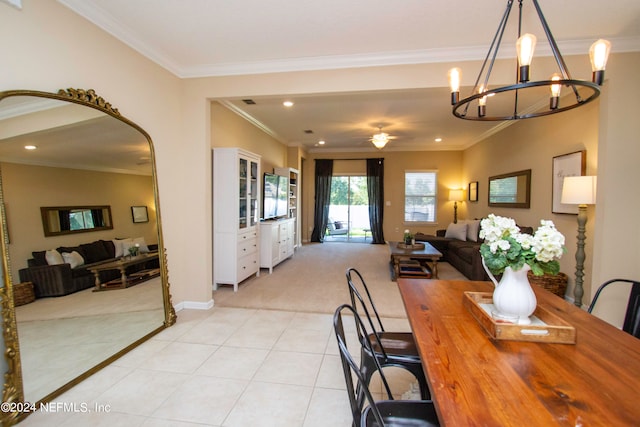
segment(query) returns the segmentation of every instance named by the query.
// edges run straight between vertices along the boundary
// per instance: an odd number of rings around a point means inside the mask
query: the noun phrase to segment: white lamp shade
[[[459,190],[450,190],[449,193],[449,200],[452,201],[463,201],[464,199],[464,194],[463,190],[457,189]]]
[[[595,204],[596,198],[597,176],[573,176],[571,177],[565,177],[563,181],[561,203],[566,204]]]

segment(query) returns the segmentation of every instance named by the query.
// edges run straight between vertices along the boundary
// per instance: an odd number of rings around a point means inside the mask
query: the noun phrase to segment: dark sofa
[[[428,242],[444,255],[442,260],[448,262],[461,273],[470,280],[476,280],[483,281],[490,280],[483,267],[480,252],[480,247],[483,241],[479,236],[479,220],[471,220],[466,222],[470,231],[463,236],[447,237],[447,230],[437,230],[436,236],[417,233],[414,240]],[[532,234],[534,230],[530,227],[520,227],[521,231],[525,233]]]
[[[33,258],[27,261],[28,267],[19,270],[20,281],[33,283],[36,298],[68,295],[81,290],[93,287],[95,283],[95,276],[88,270],[93,266],[111,261],[116,260],[115,246],[112,240],[99,240],[73,247],[60,247],[56,249],[60,253],[70,253],[74,251],[82,256],[84,263],[73,268],[69,263],[49,265],[46,258],[46,251],[38,251],[32,252]],[[107,270],[100,273],[101,282],[117,279],[121,274],[116,270]],[[157,250],[157,245],[148,245],[149,250]],[[139,264],[138,269],[145,267]]]

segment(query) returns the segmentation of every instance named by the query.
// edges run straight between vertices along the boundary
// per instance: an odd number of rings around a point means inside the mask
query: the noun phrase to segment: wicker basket
[[[556,275],[550,275],[546,274],[539,276],[534,275],[530,270],[528,276],[530,283],[536,285],[545,289],[555,294],[564,299],[568,281],[568,276],[564,273],[561,272]]]
[[[27,304],[32,302],[35,300],[34,287],[31,282],[25,282],[23,283],[15,284],[13,288],[14,306],[19,306]]]

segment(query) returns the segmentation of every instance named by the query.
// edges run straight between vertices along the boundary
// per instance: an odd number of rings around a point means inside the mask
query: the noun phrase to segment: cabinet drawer
[[[240,243],[248,241],[257,239],[257,232],[255,230],[247,232],[241,233],[238,236],[238,242]]]
[[[239,258],[238,261],[238,268],[237,272],[238,282],[243,280],[252,274],[256,273],[259,270],[257,253],[253,252],[255,253]]]
[[[253,253],[257,252],[257,239],[253,238],[255,239],[244,241],[240,241],[238,244],[238,250],[237,255],[239,258]]]

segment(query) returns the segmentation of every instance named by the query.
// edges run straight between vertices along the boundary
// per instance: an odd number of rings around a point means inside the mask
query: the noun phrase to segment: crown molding
[[[483,60],[487,53],[489,46],[456,47],[408,51],[378,52],[362,54],[320,56],[316,57],[288,58],[265,61],[254,61],[197,65],[179,64],[168,55],[153,47],[136,36],[134,31],[122,25],[111,16],[92,2],[81,0],[56,0],[59,2],[167,70],[180,78],[194,78],[304,71],[369,67]],[[563,55],[586,54],[594,39],[580,40],[557,41]],[[627,38],[610,38],[613,53],[640,51],[640,37],[629,37]],[[515,56],[515,46],[501,46],[498,58],[507,58]],[[551,56],[550,46],[542,41],[538,44],[537,55]]]

